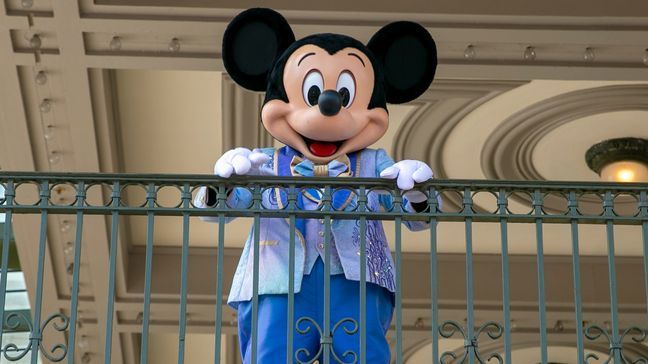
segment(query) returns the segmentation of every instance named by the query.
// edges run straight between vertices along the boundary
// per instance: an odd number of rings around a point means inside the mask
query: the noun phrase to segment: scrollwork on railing
[[[439,327],[439,334],[445,338],[449,338],[458,333],[464,338],[464,351],[459,359],[456,354],[451,351],[443,352],[440,357],[440,364],[446,364],[448,359],[460,364],[465,363],[470,356],[474,356],[479,364],[483,364],[495,358],[499,364],[503,364],[503,358],[496,352],[488,354],[488,357],[485,361],[478,349],[478,341],[481,334],[485,333],[493,340],[499,339],[503,333],[503,327],[498,323],[493,321],[489,321],[481,325],[475,332],[472,337],[469,338],[462,326],[457,321],[444,321]]]
[[[9,361],[18,361],[25,357],[32,349],[33,341],[38,341],[40,351],[45,358],[52,362],[61,362],[66,356],[69,348],[64,344],[56,344],[51,347],[49,351],[44,348],[40,337],[37,338],[30,335],[29,344],[25,347],[21,348],[12,342],[3,347],[3,356]],[[57,331],[62,332],[66,331],[69,326],[69,319],[64,313],[57,313],[51,315],[44,320],[40,327],[40,333],[41,335],[51,322],[52,328]],[[5,327],[11,330],[16,330],[22,323],[28,327],[30,332],[33,332],[33,325],[27,316],[21,312],[11,312],[5,318]],[[61,321],[58,324],[55,320],[57,319]]]
[[[50,316],[45,320],[41,326],[41,334],[50,322],[52,323],[52,326],[56,331],[63,332],[67,330],[69,326],[69,318],[65,315],[61,313],[57,313]],[[42,354],[49,360],[54,362],[58,362],[62,360],[66,357],[67,353],[67,346],[64,344],[57,344],[51,347],[49,351],[44,350],[41,341],[40,346]],[[60,322],[58,325],[54,320],[59,318]],[[56,351],[60,351],[60,355],[55,356]]]
[[[359,326],[357,321],[351,318],[344,318],[335,324],[332,329],[331,335],[334,335],[337,329],[340,328],[348,335],[353,335],[358,332]],[[344,361],[340,358],[339,358],[334,349],[334,346],[332,346],[331,352],[335,361],[341,364],[355,364],[358,362],[358,358],[357,353],[353,352],[352,350],[348,350],[342,353],[342,357],[346,358],[351,356],[352,362]],[[348,328],[343,325],[346,324],[352,325]]]
[[[634,326],[627,329],[620,335],[616,341],[614,339],[608,331],[595,324],[591,324],[586,327],[584,331],[584,336],[588,339],[592,341],[596,340],[603,336],[607,341],[609,345],[609,354],[607,360],[602,364],[607,364],[612,362],[616,363],[619,362],[623,364],[648,364],[648,359],[642,358],[632,361],[628,359],[623,351],[623,342],[626,337],[630,337],[635,343],[641,343],[645,341],[648,336],[648,332],[638,327]],[[588,363],[591,359],[600,360],[597,354],[589,353],[591,354],[586,355],[585,362]]]
[[[22,323],[28,327],[31,332],[32,330],[32,325],[29,319],[26,315],[21,312],[12,312],[5,317],[4,324],[7,329],[12,331],[17,329]],[[31,347],[31,342],[26,347],[22,348],[13,343],[9,343],[4,346],[2,350],[5,358],[9,361],[17,361],[23,358],[29,352]],[[15,354],[8,354],[13,353]]]
[[[351,357],[352,361],[345,361],[336,353],[333,341],[333,336],[337,330],[341,328],[347,335],[353,335],[357,333],[359,328],[358,322],[351,318],[343,318],[334,325],[332,329],[329,337],[324,337],[322,330],[315,320],[309,317],[301,317],[296,321],[295,328],[298,334],[305,335],[313,328],[317,331],[320,337],[320,345],[318,351],[312,357],[308,348],[298,348],[295,352],[295,359],[298,364],[310,364],[315,362],[321,355],[324,349],[324,345],[330,345],[330,351],[335,362],[342,364],[356,364],[358,361],[358,354],[349,349],[341,354],[343,358]],[[300,356],[310,357],[310,359],[302,360]]]
[[[297,320],[295,324],[295,328],[298,334],[304,335],[309,332],[313,326],[318,332],[321,338],[323,333],[320,327],[315,320],[309,317],[302,317]],[[306,348],[298,348],[295,352],[294,356],[297,363],[302,364],[310,364],[314,362],[320,355],[323,350],[323,346],[321,344],[318,351],[311,359],[306,359],[306,361],[300,360],[300,354],[304,354],[307,358],[310,357],[310,351]],[[302,323],[310,324],[301,328]]]

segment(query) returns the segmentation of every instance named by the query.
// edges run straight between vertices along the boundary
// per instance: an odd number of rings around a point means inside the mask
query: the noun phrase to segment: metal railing
[[[143,215],[147,220],[145,272],[142,307],[140,363],[148,363],[154,221],[159,216],[176,216],[182,219],[182,250],[178,334],[178,363],[184,363],[187,320],[187,287],[190,216],[210,217],[218,222],[215,321],[215,364],[220,362],[223,315],[220,299],[224,293],[223,267],[226,221],[234,217],[249,217],[253,219],[252,250],[256,253],[260,248],[260,225],[263,218],[286,218],[289,225],[289,278],[295,275],[296,224],[300,219],[323,219],[325,232],[325,266],[328,272],[331,256],[330,244],[332,221],[353,219],[359,222],[360,307],[365,308],[367,243],[366,230],[368,220],[392,220],[395,224],[395,279],[394,362],[403,363],[402,268],[402,225],[409,222],[426,222],[429,236],[430,291],[429,304],[429,339],[434,363],[512,363],[512,333],[509,252],[509,228],[511,224],[531,224],[535,227],[538,332],[540,355],[538,362],[545,364],[549,362],[544,252],[545,238],[542,231],[547,224],[567,224],[570,228],[573,292],[573,335],[579,364],[601,359],[611,363],[648,363],[645,357],[631,357],[625,350],[628,341],[643,342],[647,334],[648,318],[627,327],[620,327],[615,256],[615,227],[622,225],[639,225],[641,230],[643,276],[634,281],[635,289],[646,292],[645,309],[648,313],[648,184],[619,184],[436,180],[416,187],[429,196],[427,210],[420,212],[406,212],[402,196],[392,181],[377,179],[331,178],[236,177],[230,179],[193,175],[58,174],[2,172],[0,179],[6,193],[0,201],[0,212],[7,213],[1,261],[0,312],[4,325],[16,325],[21,318],[14,315],[6,316],[4,309],[7,291],[8,245],[12,236],[11,224],[16,214],[40,214],[39,232],[36,281],[30,293],[33,297],[30,345],[21,351],[10,343],[0,343],[5,359],[12,361],[31,355],[31,363],[36,363],[40,354],[51,362],[74,361],[77,337],[81,249],[89,246],[82,240],[85,215],[110,215],[107,300],[103,363],[110,363],[116,300],[115,286],[120,218],[126,215]],[[69,316],[62,311],[53,313],[43,320],[43,285],[48,215],[71,214],[76,216],[72,286],[69,301]],[[591,224],[604,225],[606,233],[609,292],[609,328],[584,319],[581,285],[579,229]],[[458,222],[463,225],[465,244],[466,298],[465,322],[443,319],[439,316],[438,275],[438,225],[444,222]],[[501,249],[501,316],[478,322],[474,315],[473,228],[474,223],[498,224]],[[358,322],[351,320],[348,332],[359,332],[360,352],[336,356],[331,327],[312,325],[312,330],[319,330],[323,363],[342,362],[366,363],[367,314],[361,309]],[[300,348],[292,347],[296,324],[307,319],[293,316],[295,288],[294,279],[289,279],[287,362],[313,362],[315,357],[304,360],[295,354]],[[257,321],[259,273],[259,253],[254,255],[253,283],[252,358],[255,363],[259,325]],[[318,210],[300,210],[298,200],[307,188],[317,188],[323,193]],[[244,208],[228,206],[228,192],[234,188],[244,188],[252,194],[252,203]],[[199,188],[205,186],[216,190],[215,206],[197,209],[192,200]],[[48,349],[42,346],[43,332],[48,325],[65,334],[66,341]],[[464,352],[440,351],[439,340],[452,337],[463,339]],[[606,340],[608,358],[598,358],[586,351],[586,342]],[[279,191],[288,203],[281,208],[264,206],[264,193]],[[143,203],[129,204],[124,191],[134,186],[146,191]],[[392,202],[388,209],[376,209],[368,204],[372,194],[387,196]],[[482,352],[480,345],[487,335],[491,340],[503,340],[502,349],[497,352]],[[158,193],[163,187],[177,191],[177,200],[169,205],[158,202]],[[342,190],[356,202],[340,211],[332,202]],[[330,276],[325,275],[323,284],[324,298],[324,318],[330,314]],[[62,203],[52,198],[53,191],[60,192],[61,188],[69,190],[73,198]],[[98,204],[88,200],[89,190],[98,187],[103,195]],[[38,194],[30,203],[22,203],[21,194]],[[474,203],[485,198],[492,202],[490,209]],[[444,207],[440,207],[436,197],[438,193],[445,197]],[[528,206],[528,211],[512,210],[511,205]]]

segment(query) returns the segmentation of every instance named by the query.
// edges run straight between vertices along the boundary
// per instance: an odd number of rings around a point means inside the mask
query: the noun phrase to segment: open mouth
[[[333,142],[319,141],[314,140],[304,137],[304,141],[305,141],[308,148],[315,156],[322,157],[327,157],[335,154],[344,141],[337,141]]]

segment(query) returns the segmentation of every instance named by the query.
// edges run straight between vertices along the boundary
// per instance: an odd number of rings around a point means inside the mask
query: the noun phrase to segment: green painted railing
[[[182,219],[181,297],[179,307],[178,363],[184,363],[185,347],[190,216],[209,216],[218,220],[216,297],[223,297],[223,254],[225,238],[224,222],[231,217],[252,217],[254,229],[254,252],[259,252],[259,228],[261,219],[272,217],[288,218],[290,230],[290,253],[289,276],[295,276],[295,228],[297,219],[323,219],[325,227],[325,268],[329,272],[331,225],[334,219],[357,219],[360,225],[360,263],[366,261],[366,220],[395,220],[395,275],[396,279],[395,312],[395,363],[403,363],[402,272],[401,225],[408,220],[429,222],[430,299],[431,321],[429,335],[434,363],[512,363],[509,234],[509,224],[529,223],[534,225],[537,254],[537,281],[540,363],[548,364],[548,340],[543,229],[546,224],[568,224],[571,230],[572,268],[575,331],[573,336],[578,355],[574,362],[585,363],[600,359],[585,351],[586,341],[607,340],[609,358],[599,358],[610,363],[648,363],[648,359],[631,357],[623,350],[627,341],[643,342],[647,336],[645,321],[629,327],[620,327],[615,260],[615,227],[619,225],[640,225],[643,248],[643,276],[635,279],[636,289],[646,291],[646,311],[648,316],[648,184],[607,184],[593,183],[436,180],[416,187],[429,195],[427,210],[416,213],[404,213],[402,196],[392,181],[379,179],[327,178],[236,177],[227,179],[198,175],[51,174],[2,172],[0,181],[5,191],[0,203],[0,211],[6,214],[1,260],[0,309],[4,329],[28,318],[4,313],[12,220],[16,214],[40,214],[38,250],[36,281],[30,293],[33,297],[32,320],[25,321],[31,331],[29,347],[20,349],[12,343],[0,343],[5,359],[14,361],[30,355],[32,364],[38,362],[39,353],[51,362],[74,361],[77,337],[81,249],[92,248],[82,240],[85,215],[110,215],[110,245],[105,337],[103,361],[110,364],[115,311],[115,281],[120,216],[143,215],[147,220],[144,296],[142,309],[140,362],[148,363],[154,221],[159,216],[176,216]],[[48,215],[67,214],[76,216],[73,267],[69,314],[53,312],[43,320],[43,285]],[[579,228],[586,224],[602,224],[606,230],[609,295],[609,329],[583,320],[581,288]],[[473,297],[473,223],[498,223],[500,232],[502,282],[502,316],[481,322],[476,321]],[[466,303],[466,322],[440,321],[438,301],[438,225],[450,221],[463,223],[465,239]],[[324,193],[319,210],[299,210],[296,201],[304,188],[318,188]],[[295,318],[291,310],[294,306],[294,282],[290,278],[287,352],[290,364],[297,350],[292,343],[296,323],[309,318]],[[253,203],[243,210],[227,206],[228,191],[235,187],[246,188],[252,193]],[[331,327],[318,328],[322,339],[322,363],[346,362],[335,356]],[[264,190],[280,188],[289,204],[283,209],[268,209],[261,203]],[[204,185],[217,191],[217,203],[211,208],[196,208],[192,201],[198,189]],[[359,322],[353,322],[360,332],[360,352],[345,356],[355,362],[366,363],[366,313],[362,309]],[[331,198],[339,190],[351,191],[357,200],[357,206],[351,211],[335,210]],[[367,206],[368,196],[373,193],[391,194],[395,206],[389,211],[373,211]],[[66,334],[67,341],[51,348],[43,348],[43,331],[48,326]],[[215,304],[215,363],[220,363],[221,337],[223,317],[221,304]],[[439,342],[442,337],[464,339],[464,352],[440,352]],[[145,203],[130,206],[124,196],[125,188],[140,187],[146,192]],[[503,340],[503,348],[500,352],[482,353],[479,346],[486,336],[493,340]],[[178,200],[170,206],[158,202],[158,193],[163,187],[177,190]],[[256,350],[258,293],[255,289],[253,299],[253,354]],[[70,189],[74,198],[63,203],[52,199],[52,193],[58,188]],[[365,307],[366,277],[365,264],[360,264],[360,307]],[[98,186],[105,194],[105,200],[94,205],[88,198],[89,190]],[[325,275],[323,286],[325,300],[324,317],[329,315],[330,276]],[[478,195],[490,197],[494,203],[490,211],[476,205],[475,200]],[[258,288],[259,260],[255,253],[253,287]],[[31,203],[22,204],[21,194],[33,193],[38,195]],[[511,211],[510,205],[513,200],[519,206],[529,206],[528,212]],[[444,207],[438,206],[437,193],[445,197]]]

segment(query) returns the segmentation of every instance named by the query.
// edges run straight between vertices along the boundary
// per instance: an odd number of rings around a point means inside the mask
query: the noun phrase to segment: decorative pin
[[[48,80],[47,74],[43,71],[42,70],[38,72],[35,77],[35,81],[38,85],[42,85],[41,86],[46,84]]]
[[[117,51],[121,50],[122,44],[121,38],[118,36],[113,36],[109,44],[109,47],[111,51]]]
[[[179,39],[174,37],[170,42],[168,46],[168,50],[172,52],[179,52],[181,47],[181,45]]]
[[[523,56],[524,60],[528,61],[532,61],[536,59],[536,54],[535,47],[531,46],[527,46],[524,52]]]
[[[39,106],[39,110],[43,113],[47,113],[51,111],[51,102],[48,98],[42,100]]]
[[[468,60],[472,60],[476,58],[476,52],[475,47],[471,44],[469,44],[466,48],[464,52],[464,58]]]
[[[593,48],[591,47],[587,47],[584,52],[583,55],[583,59],[588,62],[591,62],[595,60],[595,53]]]
[[[41,48],[42,44],[42,40],[40,36],[38,34],[34,34],[30,39],[29,44],[30,42],[30,47],[37,50]]]

